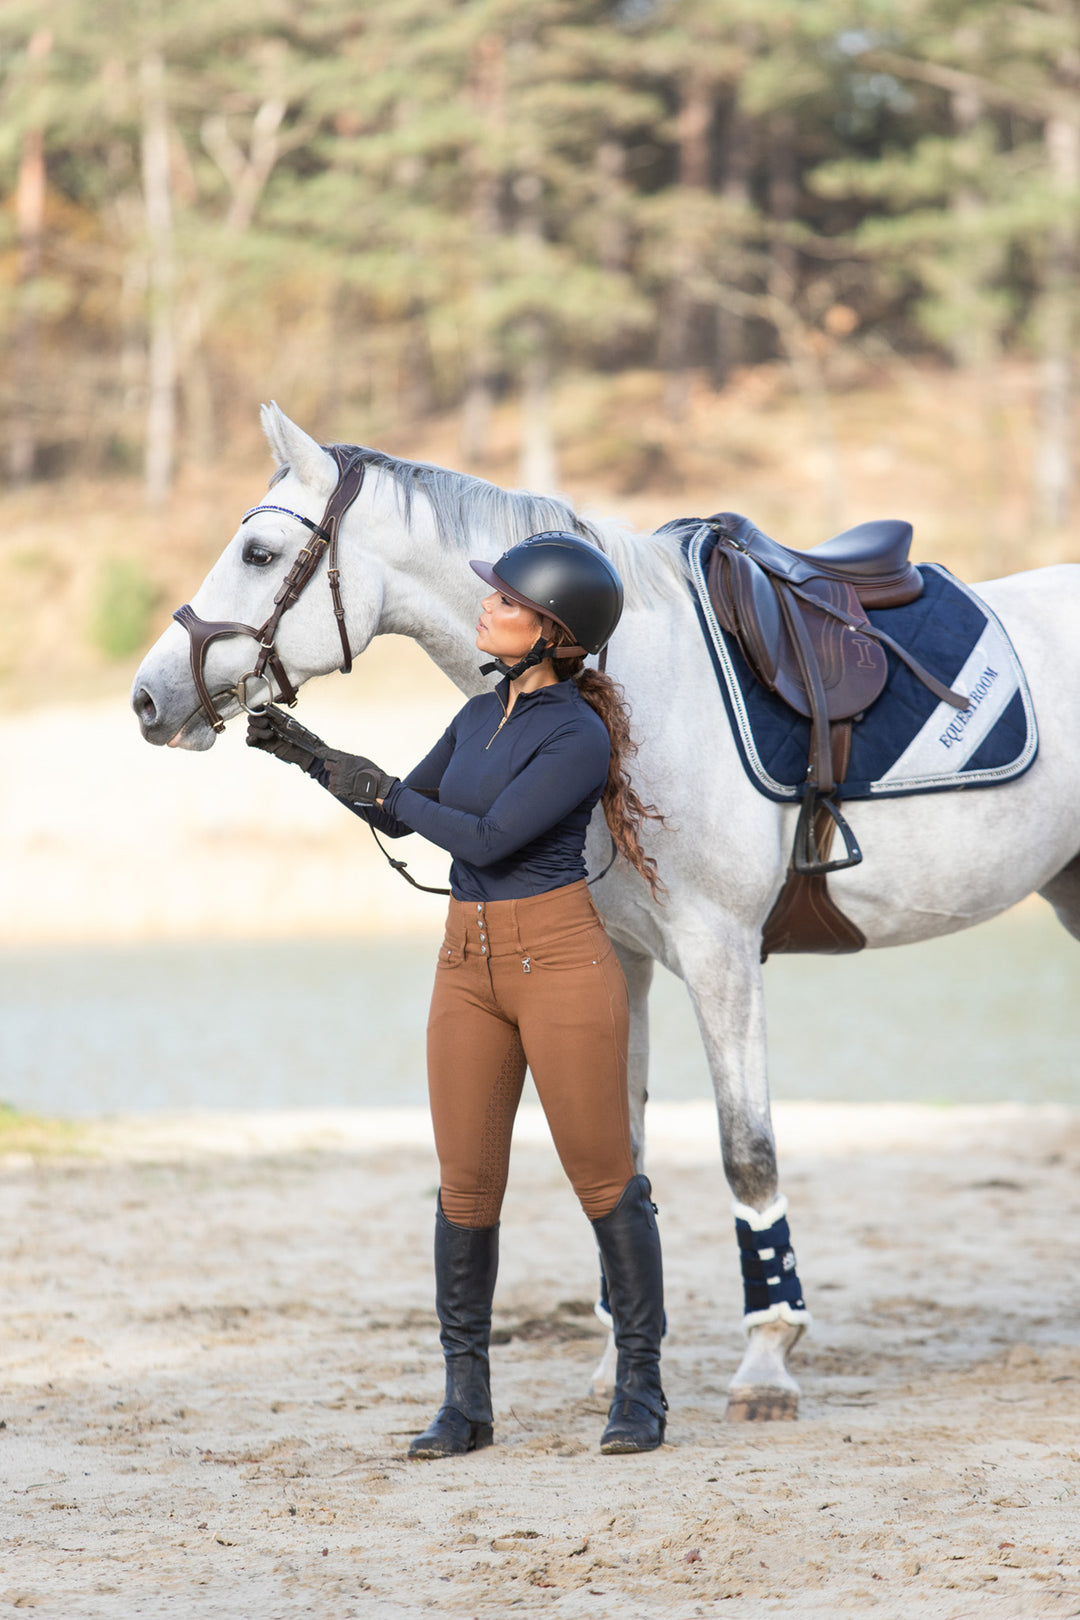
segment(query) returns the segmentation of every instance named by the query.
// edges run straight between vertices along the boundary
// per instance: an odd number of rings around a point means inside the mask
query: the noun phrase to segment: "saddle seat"
[[[908,559],[913,532],[910,522],[888,519],[863,522],[805,551],[786,547],[766,536],[744,517],[733,513],[721,513],[708,521],[721,529],[764,570],[799,585],[818,577],[850,583],[864,607],[879,608],[899,606],[916,599],[923,591],[922,577]]]
[[[882,519],[861,523],[809,549],[803,555],[812,561],[818,569],[844,574],[858,584],[879,583],[894,576],[909,580],[911,575],[922,581],[908,559],[913,535],[912,524],[902,520]]]

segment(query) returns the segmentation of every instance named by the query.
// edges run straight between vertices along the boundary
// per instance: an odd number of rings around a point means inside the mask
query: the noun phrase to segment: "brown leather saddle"
[[[888,677],[887,647],[941,700],[965,709],[969,699],[950,690],[890,636],[871,624],[866,609],[901,606],[920,596],[924,581],[908,558],[912,525],[895,519],[862,523],[804,552],[778,545],[740,514],[720,513],[705,521],[717,536],[707,569],[707,586],[719,624],[736,640],[755,677],[811,722],[807,777],[787,879],[763,929],[762,959],[775,952],[807,951],[837,954],[860,950],[866,942],[860,930],[838,909],[827,891],[827,874],[861,862],[861,850],[837,803],[850,759],[853,723],[879,698]],[[832,859],[832,847],[837,831],[843,840],[844,854]]]

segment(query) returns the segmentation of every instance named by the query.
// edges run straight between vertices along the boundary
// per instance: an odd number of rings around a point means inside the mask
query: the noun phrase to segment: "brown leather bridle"
[[[259,713],[275,701],[274,684],[278,685],[278,698],[291,707],[297,702],[297,693],[284,668],[274,642],[283,615],[297,601],[317,571],[324,551],[328,548],[328,581],[343,654],[341,673],[350,673],[352,662],[341,595],[338,563],[338,541],[341,521],[361,490],[365,469],[362,453],[351,447],[337,445],[324,447],[334,459],[340,475],[319,524],[290,509],[268,504],[254,507],[242,518],[242,524],[261,511],[279,512],[294,518],[310,530],[312,538],[300,550],[274,598],[272,611],[259,629],[233,621],[212,622],[201,619],[189,604],[182,605],[172,616],[189,634],[191,672],[204,714],[215,732],[223,731],[226,723],[216,708],[215,697],[232,696],[247,713]],[[253,668],[239,679],[235,685],[210,694],[205,679],[206,650],[212,641],[228,635],[247,635],[259,642],[259,651]],[[248,689],[251,682],[264,684],[266,699],[255,707]]]

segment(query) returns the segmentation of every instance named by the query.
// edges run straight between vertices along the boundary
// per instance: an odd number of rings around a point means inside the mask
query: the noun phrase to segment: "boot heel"
[[[642,1403],[631,1399],[616,1399],[610,1408],[608,1423],[601,1438],[600,1449],[603,1454],[627,1454],[651,1451],[659,1448],[663,1443],[666,1430],[666,1418]]]
[[[629,1182],[613,1211],[593,1222],[609,1292],[617,1355],[615,1394],[600,1444],[602,1453],[613,1454],[652,1451],[664,1444],[667,1404],[660,1381],[660,1344],[663,1328],[663,1290],[660,1246],[650,1185],[640,1174]]]
[[[407,1455],[413,1460],[431,1460],[456,1455],[462,1455],[491,1446],[493,1442],[493,1425],[489,1422],[470,1420],[453,1407],[444,1406],[426,1431],[411,1442]]]

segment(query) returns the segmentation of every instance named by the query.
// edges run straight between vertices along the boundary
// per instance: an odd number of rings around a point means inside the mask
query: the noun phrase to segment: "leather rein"
[[[311,532],[311,539],[301,548],[275,596],[271,611],[263,625],[257,628],[234,621],[205,622],[188,603],[174,612],[173,617],[188,633],[190,641],[190,667],[202,710],[215,732],[224,731],[225,724],[214,699],[232,696],[248,714],[258,714],[275,701],[275,682],[279,699],[291,708],[297,702],[297,692],[285,670],[275,644],[279,623],[289,608],[297,602],[319,567],[324,551],[328,552],[327,575],[342,651],[341,673],[350,673],[352,661],[341,594],[338,561],[338,545],[341,522],[361,490],[366,466],[361,456],[350,447],[324,446],[338,467],[339,478],[318,524],[293,510],[270,504],[255,506],[244,515],[242,525],[259,512],[279,512],[297,520]],[[206,649],[216,638],[246,634],[260,645],[253,669],[240,677],[236,685],[210,693],[205,678]],[[249,690],[249,683],[262,683],[266,698],[259,703]]]

